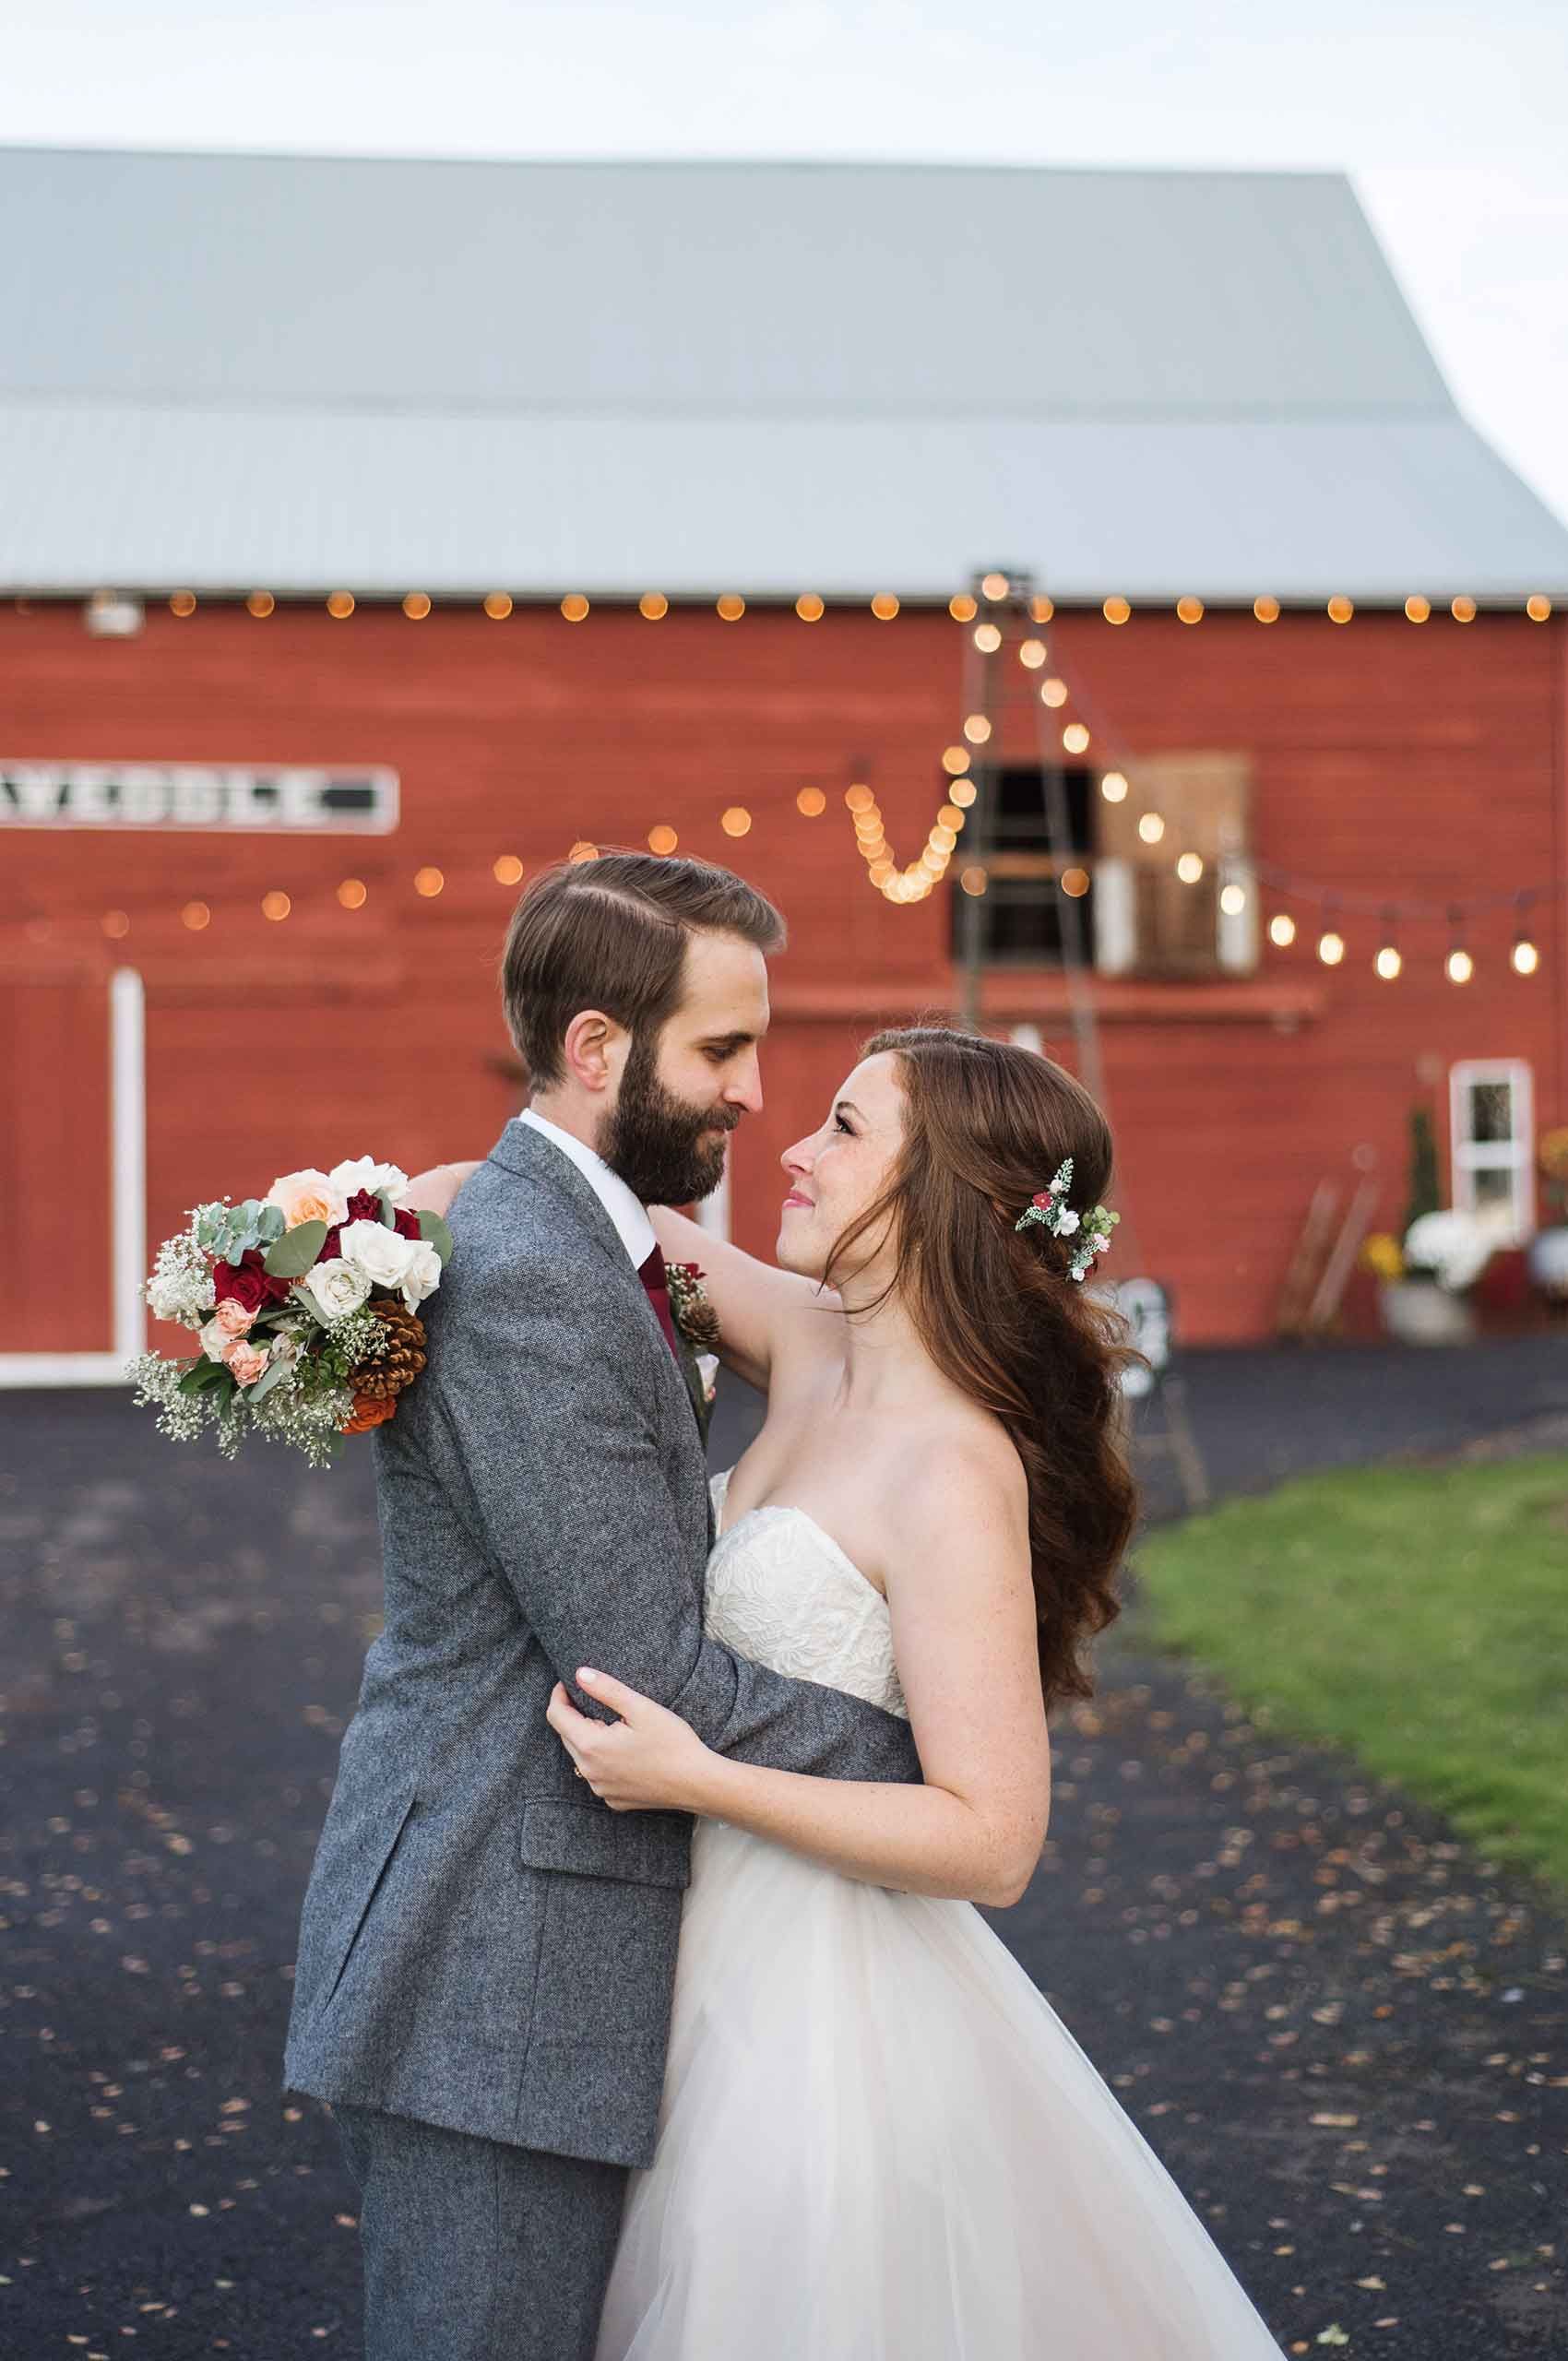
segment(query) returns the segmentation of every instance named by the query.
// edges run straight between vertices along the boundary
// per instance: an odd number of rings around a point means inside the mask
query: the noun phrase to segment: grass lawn
[[[1315,1476],[1147,1535],[1134,1559],[1144,1596],[1137,1619],[1154,1640],[1213,1667],[1263,1727],[1327,1742],[1352,1751],[1366,1767],[1439,1808],[1491,1856],[1526,1864],[1568,1889],[1568,1457],[1557,1454],[1436,1468],[1382,1467]]]

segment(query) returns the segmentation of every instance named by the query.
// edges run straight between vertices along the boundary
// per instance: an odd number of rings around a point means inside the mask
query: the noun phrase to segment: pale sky
[[[1462,409],[1563,518],[1568,510],[1568,1],[1328,0],[1288,7],[1264,0],[1116,0],[1105,8],[1073,0],[841,0],[837,6],[694,0],[685,5],[534,6],[505,0],[50,0],[49,9],[0,0],[0,143],[497,157],[819,159],[1347,169]]]

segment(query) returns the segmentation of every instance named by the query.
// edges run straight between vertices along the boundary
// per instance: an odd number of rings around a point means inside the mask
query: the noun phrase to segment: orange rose
[[[347,1436],[369,1430],[391,1418],[396,1411],[396,1395],[379,1399],[366,1394],[359,1394],[355,1398],[351,1418],[339,1430]]]

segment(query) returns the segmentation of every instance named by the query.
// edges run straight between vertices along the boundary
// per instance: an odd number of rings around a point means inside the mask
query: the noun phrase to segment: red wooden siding
[[[207,606],[186,621],[152,607],[139,638],[91,640],[73,607],[0,614],[0,755],[391,765],[402,775],[402,825],[386,837],[6,831],[0,837],[0,979],[137,965],[148,982],[150,1236],[161,1237],[201,1195],[264,1187],[277,1169],[374,1148],[408,1164],[484,1150],[516,1101],[493,968],[513,892],[490,873],[495,855],[516,853],[530,872],[577,839],[637,845],[662,821],[689,850],[740,866],[784,907],[792,943],[777,966],[766,1111],[736,1143],[736,1234],[764,1251],[776,1234],[778,1149],[814,1121],[866,1030],[953,1003],[945,897],[895,908],[868,885],[840,796],[852,775],[871,779],[900,860],[917,853],[944,791],[938,756],[960,720],[962,630],[944,613],[748,614],[737,623],[679,608],[659,623],[601,609],[575,627],[550,611],[355,613],[280,608],[267,619]],[[1398,983],[1372,977],[1373,922],[1348,919],[1348,960],[1332,974],[1312,957],[1313,912],[1295,905],[1301,938],[1247,981],[1104,987],[1107,1088],[1140,1262],[1174,1284],[1189,1338],[1262,1335],[1313,1182],[1373,1151],[1390,1221],[1403,1204],[1405,1121],[1420,1095],[1446,1131],[1446,1068],[1461,1056],[1527,1059],[1541,1123],[1568,1121],[1568,980],[1560,902],[1532,912],[1543,966],[1534,979],[1511,973],[1507,912],[1472,931],[1476,981],[1457,990],[1442,974],[1443,928],[1406,928]],[[1252,760],[1256,855],[1360,894],[1480,895],[1562,878],[1564,818],[1563,625],[1485,614],[1469,625],[1363,614],[1343,628],[1318,615],[1210,615],[1196,628],[1141,612],[1123,629],[1076,612],[1047,627],[1052,660],[1115,733],[1090,745],[1090,763],[1130,750],[1240,749]],[[106,1119],[101,1046],[21,1056],[8,1018],[6,1181],[47,1250],[59,1154],[91,1162],[80,1133]],[[1039,1022],[1053,1052],[1072,1062],[1061,979],[1041,972],[997,975],[988,990],[992,1020]],[[24,1333],[42,1348],[81,1343],[89,1297],[107,1341],[106,1259],[67,1320],[30,1310]],[[1029,708],[1008,721],[1004,750],[1031,758]],[[370,888],[362,910],[339,908],[334,888],[350,875]],[[802,818],[794,798],[808,784],[828,790],[827,813]],[[181,905],[199,896],[214,914],[200,934],[180,925]],[[445,892],[422,900],[411,881],[425,863],[445,872]],[[754,816],[746,836],[726,836],[719,814],[738,803]],[[57,1081],[97,1062],[96,1097]],[[267,889],[293,897],[287,921],[261,916]],[[130,916],[123,943],[103,936],[107,909]]]

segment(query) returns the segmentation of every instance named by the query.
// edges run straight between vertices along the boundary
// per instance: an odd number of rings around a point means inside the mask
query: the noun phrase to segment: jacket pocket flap
[[[534,1799],[524,1805],[519,1839],[519,1856],[525,1867],[627,1881],[681,1887],[689,1883],[691,1823],[687,1816],[664,1812],[613,1815],[603,1805],[564,1798]]]

